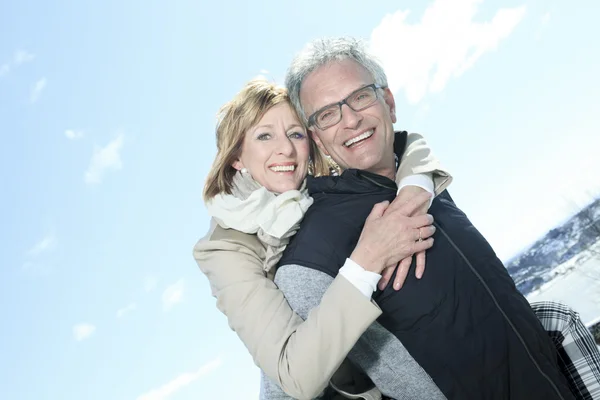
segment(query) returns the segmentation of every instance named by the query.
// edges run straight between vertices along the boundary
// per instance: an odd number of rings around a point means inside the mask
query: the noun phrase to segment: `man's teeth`
[[[345,142],[344,145],[347,147],[349,147],[354,144],[358,142],[366,139],[372,136],[374,132],[374,130],[370,130],[364,133]]]
[[[275,166],[269,167],[272,171],[277,172],[292,172],[295,170],[296,166],[294,165],[288,165],[286,166]]]

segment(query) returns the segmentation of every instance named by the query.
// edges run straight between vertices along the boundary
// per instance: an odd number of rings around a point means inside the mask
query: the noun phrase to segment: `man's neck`
[[[391,169],[380,170],[379,172],[374,172],[380,175],[388,178],[393,181],[395,181],[395,168],[391,168]]]
[[[383,176],[395,181],[396,173],[396,163],[394,154],[392,153],[389,158],[388,156],[385,161],[383,159],[380,164],[366,170],[369,172]]]

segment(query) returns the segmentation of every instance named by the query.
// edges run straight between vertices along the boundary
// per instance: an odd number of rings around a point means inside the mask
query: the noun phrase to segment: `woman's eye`
[[[270,134],[268,133],[263,133],[259,135],[258,134],[257,139],[262,141],[263,140],[268,140],[270,138]]]
[[[302,132],[293,132],[289,134],[289,137],[295,139],[301,139],[305,138],[305,134]]]

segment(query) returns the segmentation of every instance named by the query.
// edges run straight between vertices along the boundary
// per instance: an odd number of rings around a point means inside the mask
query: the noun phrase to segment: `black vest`
[[[487,242],[445,191],[435,199],[429,211],[434,217],[437,228],[434,247],[427,251],[426,272],[420,281],[414,277],[414,263],[403,287],[398,293],[390,287],[376,292],[373,297],[384,313],[378,321],[400,340],[416,361],[424,368],[448,399],[537,399],[544,400],[573,398],[556,363],[556,350],[525,298],[519,293],[503,265]],[[387,178],[360,170],[347,170],[339,177],[308,178],[308,188],[314,202],[303,219],[301,227],[284,252],[280,265],[297,264],[324,272],[334,277],[356,245],[366,218],[375,204],[384,200],[393,200],[396,194],[396,184]]]

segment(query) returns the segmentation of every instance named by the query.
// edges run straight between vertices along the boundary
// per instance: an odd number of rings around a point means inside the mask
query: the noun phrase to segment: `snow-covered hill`
[[[527,250],[506,263],[506,267],[513,278],[519,290],[526,295],[540,287],[557,276],[566,274],[581,265],[586,264],[593,258],[600,258],[600,248],[594,245],[600,238],[600,198],[578,213],[562,225],[550,231]],[[600,279],[600,270],[596,272],[593,265],[588,265],[587,273]]]
[[[552,230],[528,249],[505,264],[519,289],[531,301],[550,300],[559,301],[568,305],[578,312],[585,323],[596,325],[600,322],[600,199],[583,209],[564,224]]]

